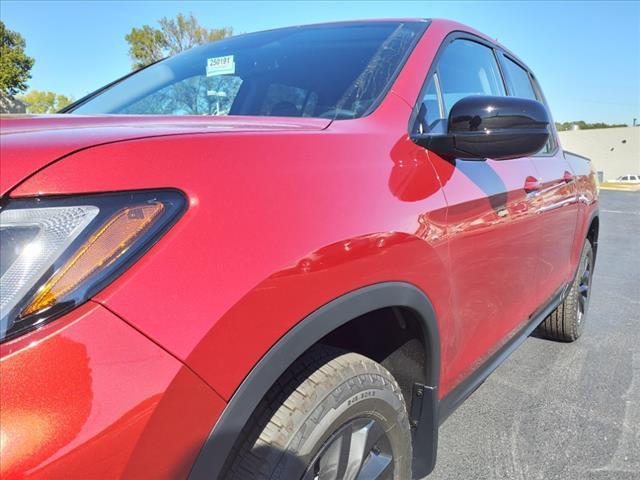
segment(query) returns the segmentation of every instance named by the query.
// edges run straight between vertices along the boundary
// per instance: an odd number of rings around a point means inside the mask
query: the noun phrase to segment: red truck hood
[[[323,119],[260,117],[205,117],[121,116],[76,116],[67,114],[43,116],[9,116],[0,118],[0,196],[4,194],[26,178],[51,163],[74,152],[105,143],[159,136],[199,133],[234,132],[258,132],[292,130],[321,130],[327,127],[332,121]]]

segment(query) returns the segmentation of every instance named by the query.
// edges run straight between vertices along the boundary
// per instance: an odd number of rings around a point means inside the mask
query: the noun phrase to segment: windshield
[[[369,113],[386,92],[413,46],[426,27],[426,22],[381,21],[332,24],[288,28],[238,36],[195,48],[157,63],[123,79],[99,93],[90,95],[64,112],[77,114],[232,115],[339,118],[355,118]]]

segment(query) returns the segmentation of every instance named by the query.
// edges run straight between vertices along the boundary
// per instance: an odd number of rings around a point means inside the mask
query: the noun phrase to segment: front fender
[[[443,256],[447,248],[434,247],[416,236],[400,233],[377,233],[353,238],[332,244],[310,253],[265,279],[247,293],[211,325],[210,329],[184,361],[203,378],[225,399],[230,399],[244,378],[274,345],[305,318],[329,303],[361,288],[386,282],[403,281],[428,294],[435,307],[435,315],[441,322],[447,312],[449,282]],[[349,320],[375,309],[371,308],[349,318]],[[320,340],[321,336],[311,340]]]
[[[423,402],[421,421],[414,438],[415,449],[426,452],[420,460],[426,465],[426,471],[430,471],[434,463],[437,443],[437,390],[440,368],[440,338],[435,312],[430,301],[423,292],[411,284],[400,282],[385,282],[358,289],[333,300],[312,313],[285,334],[258,362],[235,392],[202,448],[190,475],[192,479],[217,478],[234,444],[260,401],[276,381],[298,357],[330,332],[365,313],[391,306],[405,307],[411,310],[422,326],[427,354],[425,369],[428,394]]]

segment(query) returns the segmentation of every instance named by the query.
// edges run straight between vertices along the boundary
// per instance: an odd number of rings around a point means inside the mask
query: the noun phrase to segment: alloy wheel
[[[390,442],[382,425],[372,418],[358,418],[348,422],[331,435],[318,452],[304,474],[303,480],[393,480],[394,459]]]
[[[590,256],[586,256],[583,263],[583,267],[579,278],[578,289],[578,323],[580,323],[586,313],[588,306],[590,294],[592,267]]]

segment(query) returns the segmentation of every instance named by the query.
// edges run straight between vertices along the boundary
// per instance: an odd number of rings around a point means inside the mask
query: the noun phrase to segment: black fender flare
[[[586,223],[587,228],[585,234],[585,239],[588,238],[589,233],[594,222],[598,221],[598,234],[594,240],[594,244],[592,246],[594,250],[594,266],[595,268],[595,263],[597,256],[598,244],[598,240],[600,225],[600,211],[597,205],[590,214]]]
[[[285,334],[260,360],[249,373],[234,393],[201,449],[189,475],[190,479],[218,478],[235,442],[260,401],[276,381],[298,357],[330,332],[356,318],[372,311],[387,307],[405,307],[414,314],[422,326],[426,353],[425,364],[425,385],[418,425],[414,433],[414,474],[424,475],[433,469],[437,447],[437,390],[440,372],[440,337],[434,309],[428,297],[414,285],[403,282],[384,282],[357,289],[335,299],[310,314]]]

